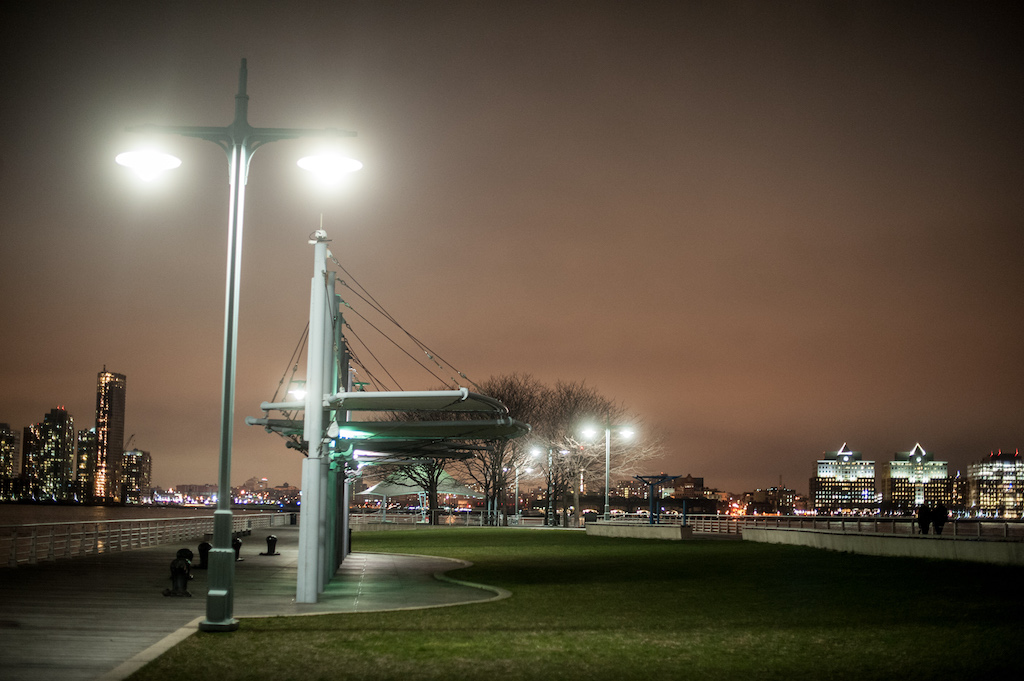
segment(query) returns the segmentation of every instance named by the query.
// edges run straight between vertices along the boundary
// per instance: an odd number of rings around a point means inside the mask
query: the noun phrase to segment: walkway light
[[[135,171],[141,179],[148,182],[153,180],[164,172],[179,167],[182,163],[180,159],[170,154],[148,149],[121,153],[114,158],[116,162]]]
[[[605,476],[604,495],[605,499],[604,510],[604,521],[610,520],[610,441],[612,429],[615,429],[618,434],[625,439],[631,439],[634,434],[634,430],[628,426],[616,426],[607,421],[604,428],[605,440]],[[594,425],[586,425],[581,430],[582,435],[589,440],[597,436],[598,430]]]
[[[363,165],[360,161],[350,158],[336,152],[327,152],[317,155],[303,157],[296,162],[299,167],[312,173],[321,184],[330,185],[335,185],[339,183],[348,175],[361,169]]]
[[[205,631],[232,631],[238,628],[238,621],[233,615],[234,569],[235,557],[231,542],[234,525],[230,502],[230,483],[234,410],[242,235],[245,190],[251,158],[257,148],[273,141],[306,138],[354,137],[354,132],[327,129],[321,130],[294,128],[255,128],[248,123],[247,64],[243,57],[239,73],[239,85],[235,100],[235,117],[230,125],[222,127],[200,126],[168,126],[146,125],[128,127],[129,132],[148,134],[177,135],[211,141],[227,153],[229,176],[226,291],[221,404],[221,431],[219,455],[217,508],[214,514],[213,548],[210,553],[206,618],[199,623],[199,629]],[[151,179],[162,171],[178,167],[182,161],[170,155],[152,151],[122,153],[115,160],[120,164],[134,169],[145,179]],[[310,587],[305,567],[312,562],[310,556],[302,552],[300,541],[299,576],[297,591],[297,602],[316,602],[317,583],[314,579]],[[303,525],[308,528],[311,524],[304,520]]]

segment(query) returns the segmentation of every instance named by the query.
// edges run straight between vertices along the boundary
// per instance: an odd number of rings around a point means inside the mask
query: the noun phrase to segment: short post
[[[261,553],[258,555],[265,556],[275,556],[280,555],[276,550],[277,537],[274,535],[268,535],[266,538],[267,546],[267,550],[265,553]]]
[[[208,569],[208,556],[212,546],[209,542],[203,541],[198,545],[199,559],[199,565],[196,566],[196,569],[204,570]]]

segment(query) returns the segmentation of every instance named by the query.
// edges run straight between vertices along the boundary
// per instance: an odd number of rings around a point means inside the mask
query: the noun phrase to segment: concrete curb
[[[162,639],[148,648],[99,677],[95,681],[121,681],[140,669],[144,666],[183,641],[197,631],[199,623],[206,617],[198,617]]]

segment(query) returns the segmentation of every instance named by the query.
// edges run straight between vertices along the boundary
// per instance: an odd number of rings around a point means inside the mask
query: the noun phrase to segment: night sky
[[[124,127],[142,124],[226,126],[232,121],[240,58],[248,58],[249,122],[256,126],[351,129],[359,133],[343,147],[366,167],[333,196],[313,189],[295,163],[314,143],[276,142],[255,153],[247,191],[233,482],[264,475],[274,484],[300,481],[300,455],[242,420],[275,392],[307,319],[312,250],[306,240],[322,219],[339,262],[411,332],[477,382],[497,373],[525,372],[546,383],[582,380],[628,408],[667,443],[652,471],[703,476],[707,485],[737,493],[782,482],[805,493],[820,453],[844,444],[879,462],[918,443],[956,471],[993,450],[1024,446],[1024,68],[1020,47],[1021,17],[1014,3],[856,2],[306,2],[28,3],[0,11],[3,101],[0,111],[0,420],[19,430],[64,404],[82,429],[94,423],[96,374],[103,368],[128,375],[126,434],[154,457],[154,484],[216,482],[228,197],[225,155],[209,142],[172,137],[161,141],[184,165],[144,191],[112,158],[142,141]],[[438,387],[426,373],[399,367],[406,390]]]

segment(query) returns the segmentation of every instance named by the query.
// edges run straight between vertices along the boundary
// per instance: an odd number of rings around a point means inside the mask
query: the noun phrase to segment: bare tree
[[[541,414],[534,421],[535,441],[540,440],[551,454],[552,464],[546,474],[555,502],[562,501],[563,523],[568,521],[569,494],[571,493],[576,525],[581,519],[581,505],[580,498],[586,480],[604,480],[605,449],[603,436],[589,441],[583,434],[584,427],[588,425],[600,431],[609,425],[632,426],[642,436],[628,441],[618,440],[611,451],[609,476],[636,473],[644,463],[664,451],[660,439],[649,432],[643,432],[641,420],[627,411],[625,407],[603,396],[597,389],[582,382],[560,382],[545,392]]]
[[[575,510],[575,524],[579,523],[581,515],[580,498],[583,479],[595,474],[600,461],[593,447],[587,447],[582,441],[581,430],[586,423],[603,423],[610,420],[620,420],[626,410],[599,393],[597,389],[582,382],[559,382],[545,394],[543,415],[538,424],[538,430],[543,436],[553,454],[551,469],[548,473],[555,501],[562,500],[563,522],[569,524],[568,495],[571,490],[573,497],[572,505]]]
[[[445,469],[458,471],[475,484],[485,496],[488,509],[505,509],[507,492],[516,472],[525,470],[533,450],[539,450],[548,492],[548,508],[555,512],[561,506],[564,524],[568,524],[569,506],[575,507],[577,523],[580,518],[580,497],[584,480],[604,475],[604,442],[586,442],[581,432],[585,424],[640,424],[626,410],[583,382],[558,382],[552,387],[546,386],[528,374],[514,373],[491,377],[477,386],[478,391],[503,402],[512,418],[532,425],[531,437],[489,440],[477,443],[487,446],[473,457],[448,466],[448,460],[433,460],[401,468],[403,472],[431,494],[431,513],[436,509],[437,483]],[[657,454],[661,449],[645,436],[643,445],[616,446],[612,471],[620,475],[637,469],[639,464]],[[405,414],[402,419],[419,419],[421,415]],[[548,523],[556,520],[553,513],[548,515]],[[489,515],[488,522],[495,522],[496,518]],[[545,453],[550,464],[545,466]]]
[[[404,464],[388,464],[377,466],[373,473],[374,478],[379,478],[379,483],[384,484],[412,485],[421,488],[426,495],[428,510],[429,524],[437,524],[440,513],[438,488],[450,459],[437,457],[414,460]]]
[[[529,454],[529,438],[508,439],[485,440],[487,449],[476,456],[461,463],[461,470],[480,487],[485,496],[487,508],[504,509],[506,505],[506,491],[509,485],[509,479],[515,475],[516,468],[521,470]],[[529,374],[514,373],[492,377],[476,386],[481,393],[499,400],[505,405],[511,417],[522,422],[532,424],[541,415],[546,388]],[[487,522],[496,522],[496,518],[490,515]]]
[[[382,482],[389,483],[411,482],[423,489],[427,498],[430,524],[437,524],[440,513],[438,498],[438,486],[453,458],[445,456],[432,456],[424,452],[421,456],[411,460],[407,463],[381,465],[376,472],[382,476]],[[387,421],[415,421],[454,420],[459,417],[452,412],[418,411],[404,411],[402,412],[386,412],[378,418]]]

